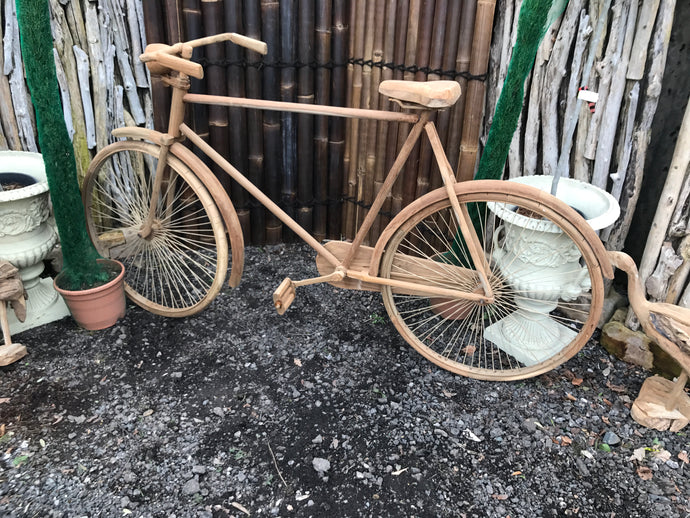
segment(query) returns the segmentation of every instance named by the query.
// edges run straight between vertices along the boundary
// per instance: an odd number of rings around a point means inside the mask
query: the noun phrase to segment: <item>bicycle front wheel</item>
[[[182,317],[199,312],[209,304],[221,289],[228,267],[228,244],[223,222],[215,203],[203,184],[183,162],[173,156],[168,156],[160,191],[155,201],[155,210],[150,231],[142,232],[151,206],[153,187],[160,147],[141,141],[121,141],[108,146],[96,155],[91,163],[84,182],[83,196],[88,232],[98,252],[105,257],[116,258],[125,265],[125,289],[130,299],[148,311],[165,316]]]
[[[603,303],[603,279],[593,250],[578,228],[563,216],[563,211],[513,188],[504,182],[492,182],[491,190],[455,186],[462,211],[471,216],[477,238],[462,236],[449,198],[433,193],[408,218],[398,222],[387,245],[380,267],[381,277],[413,282],[420,287],[413,290],[384,286],[382,290],[384,303],[391,319],[402,336],[423,356],[449,371],[478,379],[509,380],[531,377],[552,369],[577,353],[595,329]],[[435,286],[476,294],[484,294],[481,280],[468,250],[468,242],[476,240],[480,244],[489,270],[487,279],[495,297],[492,303],[481,303],[475,300],[424,295],[424,286]]]

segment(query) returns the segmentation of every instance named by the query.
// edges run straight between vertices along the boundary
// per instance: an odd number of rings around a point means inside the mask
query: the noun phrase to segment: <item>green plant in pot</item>
[[[50,189],[54,214],[62,247],[64,269],[55,279],[55,287],[64,297],[77,323],[86,329],[101,329],[112,325],[125,313],[125,302],[123,285],[124,269],[121,263],[100,257],[88,237],[77,177],[75,156],[64,121],[53,55],[49,6],[49,0],[17,0],[17,15],[20,29],[21,45],[26,71],[27,80],[36,114],[38,136]]]

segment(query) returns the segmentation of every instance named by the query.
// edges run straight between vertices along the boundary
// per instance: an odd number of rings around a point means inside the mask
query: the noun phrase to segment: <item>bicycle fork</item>
[[[159,198],[165,178],[167,159],[170,147],[176,141],[171,135],[164,135],[161,138],[159,155],[147,215],[138,233],[139,237],[146,240],[150,240],[153,236],[153,232],[155,224],[155,215],[158,207]],[[171,197],[174,196],[174,186],[168,184],[167,193],[167,199],[165,204],[166,210],[165,218],[169,217],[170,215],[172,201]]]

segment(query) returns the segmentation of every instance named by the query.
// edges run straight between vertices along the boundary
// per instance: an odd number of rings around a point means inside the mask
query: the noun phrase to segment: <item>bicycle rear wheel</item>
[[[169,154],[160,193],[158,197],[151,232],[145,236],[139,235],[148,215],[160,147],[141,141],[121,141],[110,145],[97,154],[91,164],[84,182],[83,196],[88,232],[100,255],[120,260],[125,266],[125,289],[130,299],[148,311],[165,316],[182,317],[199,312],[209,304],[221,289],[228,267],[228,244],[223,222],[215,203],[203,184],[186,165]]]
[[[481,282],[468,251],[466,238],[459,237],[457,221],[448,197],[437,192],[427,195],[409,217],[397,220],[380,265],[380,276],[419,284],[419,289],[405,291],[387,286],[382,287],[383,300],[390,317],[400,334],[423,356],[447,370],[477,379],[508,380],[531,377],[552,369],[577,353],[595,330],[603,303],[603,282],[598,261],[587,239],[567,217],[580,217],[573,213],[563,216],[562,206],[545,203],[504,182],[490,182],[484,190],[456,185],[457,200],[473,217],[476,232],[489,268],[488,280],[496,299],[487,305],[461,298],[455,299],[424,295],[423,285],[455,289],[469,293],[484,294]]]

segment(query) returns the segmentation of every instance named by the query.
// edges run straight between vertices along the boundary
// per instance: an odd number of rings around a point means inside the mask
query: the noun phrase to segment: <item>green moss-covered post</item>
[[[75,157],[63,116],[53,55],[53,40],[51,34],[49,0],[16,0],[17,14],[20,32],[22,54],[25,65],[28,84],[36,114],[39,144],[45,165],[55,218],[60,236],[64,262],[65,289],[76,290],[99,285],[107,280],[107,275],[96,261],[100,257],[89,238],[78,184]]]
[[[525,0],[522,4],[519,15],[516,41],[504,83],[484,150],[474,179],[501,179],[505,163],[523,104],[525,80],[533,66],[537,51],[543,37],[550,26],[566,7],[568,0]]]
[[[504,83],[496,108],[493,120],[479,164],[475,179],[501,179],[513,135],[516,129],[524,98],[524,82],[533,66],[540,43],[551,24],[565,10],[568,0],[523,0],[519,15],[516,40]],[[462,250],[466,246],[462,235],[458,232],[451,247],[452,253],[446,253],[445,259],[452,262],[458,257],[464,257]],[[480,236],[483,226],[480,215],[483,211],[483,204],[471,204],[468,209],[476,231]]]

